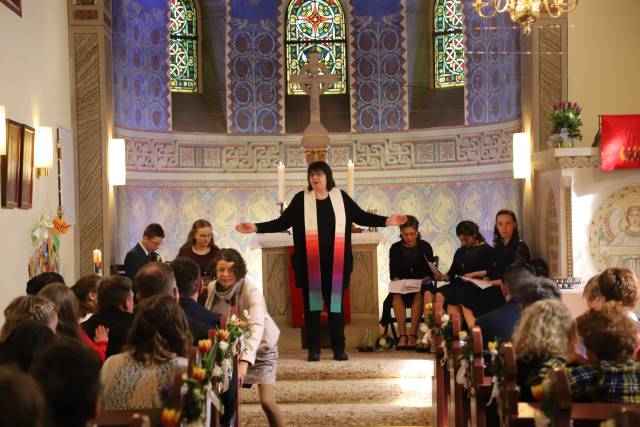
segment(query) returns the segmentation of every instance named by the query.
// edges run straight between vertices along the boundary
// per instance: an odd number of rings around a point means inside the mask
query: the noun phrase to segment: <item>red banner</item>
[[[601,168],[604,172],[616,169],[640,168],[640,115],[611,115],[607,116],[601,116]]]

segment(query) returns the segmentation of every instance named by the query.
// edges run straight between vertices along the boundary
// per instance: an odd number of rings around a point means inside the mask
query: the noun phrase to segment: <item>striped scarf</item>
[[[309,293],[309,305],[310,311],[322,311],[322,287],[317,214],[315,192],[311,190],[304,193],[305,238],[308,273]],[[330,306],[330,312],[339,314],[342,310],[342,286],[344,266],[345,238],[346,215],[342,195],[340,190],[333,188],[329,194],[335,217],[335,230],[332,279]]]

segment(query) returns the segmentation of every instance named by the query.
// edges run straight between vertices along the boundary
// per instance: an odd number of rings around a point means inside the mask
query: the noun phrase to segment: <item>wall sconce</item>
[[[108,148],[108,157],[109,183],[114,186],[119,185],[126,185],[126,160],[125,139],[111,139]]]
[[[6,141],[7,137],[6,132],[6,113],[5,106],[0,105],[0,155],[6,155]]]
[[[34,166],[36,169],[36,176],[48,176],[50,170],[53,166],[53,135],[51,127],[37,127],[35,133],[34,156]]]
[[[531,155],[530,134],[522,132],[524,133],[513,133],[513,140],[512,157],[513,161],[513,175],[514,179],[529,179],[531,172]]]

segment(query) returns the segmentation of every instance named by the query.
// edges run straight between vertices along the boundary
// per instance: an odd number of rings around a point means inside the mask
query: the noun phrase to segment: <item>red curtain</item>
[[[616,169],[640,168],[640,115],[606,115],[601,117],[601,170],[608,171]]]

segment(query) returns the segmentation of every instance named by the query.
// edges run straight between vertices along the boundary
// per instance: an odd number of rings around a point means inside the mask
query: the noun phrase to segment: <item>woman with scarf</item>
[[[405,223],[407,219],[405,215],[380,216],[365,212],[344,192],[335,187],[332,171],[327,163],[319,161],[310,164],[307,171],[308,181],[307,189],[296,194],[287,208],[278,219],[262,223],[241,223],[236,226],[236,230],[242,233],[269,233],[285,231],[289,228],[293,228],[295,278],[297,287],[302,288],[304,296],[305,312],[304,318],[309,348],[308,361],[318,361],[320,357],[320,316],[324,303],[327,307],[332,346],[335,360],[343,361],[349,359],[345,352],[344,317],[342,306],[343,293],[348,287],[352,270],[351,235],[352,223],[372,227],[395,226]]]
[[[235,307],[238,313],[248,312],[248,320],[251,327],[251,336],[243,339],[237,376],[241,385],[250,386],[258,383],[260,402],[269,421],[269,426],[285,426],[284,418],[276,403],[274,389],[278,356],[278,349],[277,344],[280,332],[277,326],[268,313],[264,299],[260,290],[246,278],[246,265],[241,255],[234,249],[220,249],[211,263],[216,267],[214,272],[216,279],[208,285],[208,297],[205,305],[207,309],[227,316],[231,316],[231,308]],[[225,400],[225,407],[233,408],[235,402]],[[223,399],[232,399],[231,393],[226,395]]]

